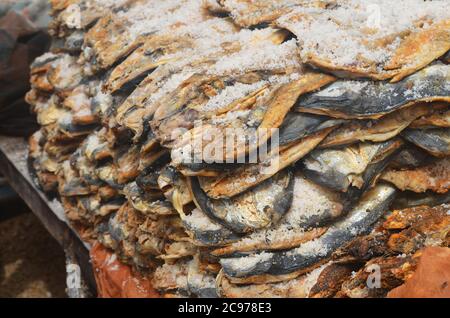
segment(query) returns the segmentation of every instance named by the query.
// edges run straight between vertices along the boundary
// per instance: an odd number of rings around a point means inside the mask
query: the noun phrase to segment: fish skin
[[[446,128],[442,129],[408,129],[402,132],[401,134],[405,139],[435,156],[440,157],[450,156],[450,130]]]
[[[288,274],[309,267],[316,263],[329,257],[333,251],[352,239],[358,236],[369,232],[374,224],[387,210],[395,197],[396,191],[394,187],[387,185],[379,184],[367,193],[352,211],[349,212],[347,216],[332,226],[326,233],[316,240],[322,248],[311,253],[297,251],[303,247],[301,246],[297,249],[274,253],[266,253],[263,261],[257,261],[246,269],[239,265],[239,259],[222,259],[220,262],[227,277],[236,278],[248,278],[252,276],[267,274],[280,275]]]
[[[208,197],[206,193],[201,188],[197,178],[190,178],[189,186],[196,205],[212,219],[233,231],[237,233],[245,233],[266,227],[279,221],[291,206],[293,195],[294,180],[291,171],[283,171],[252,189],[230,199],[222,199],[214,200]],[[272,182],[281,183],[276,186],[281,186],[282,189],[273,188],[272,196],[274,195],[271,207],[265,206],[263,211],[258,211],[259,216],[253,216],[252,221],[249,216],[241,215],[229,211],[232,207],[236,210],[240,209],[240,205],[251,204],[258,210],[262,208],[257,206],[258,202],[257,195],[260,190],[268,194]],[[252,222],[261,222],[257,224]]]
[[[428,102],[437,101],[450,102],[450,86],[445,84],[449,82],[450,74],[450,65],[445,65],[441,63],[437,63],[426,68],[408,77],[397,83],[375,82],[370,81],[364,82],[350,82],[343,80],[335,82],[317,92],[310,93],[300,97],[295,107],[295,111],[326,115],[339,118],[365,119],[370,118],[376,119],[395,110],[415,104],[422,101]],[[411,94],[412,89],[416,89],[415,94]],[[351,89],[346,86],[352,85]]]

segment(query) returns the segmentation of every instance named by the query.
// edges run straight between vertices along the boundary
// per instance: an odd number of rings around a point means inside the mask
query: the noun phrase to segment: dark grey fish
[[[443,129],[407,129],[401,134],[405,139],[419,147],[427,151],[433,155],[440,157],[449,156],[450,154],[450,129],[445,128]]]
[[[448,64],[450,63],[450,51],[449,51],[441,58],[442,60],[443,61]]]
[[[403,209],[412,207],[425,205],[428,206],[433,207],[438,205],[445,204],[450,202],[450,190],[446,193],[442,194],[438,194],[432,191],[428,191],[424,193],[415,193],[411,191],[403,191],[398,197],[393,204],[393,209]]]
[[[446,65],[441,63],[436,63],[396,83],[391,83],[379,81],[353,81],[341,80],[333,83],[318,92],[310,93],[299,98],[295,109],[300,112],[312,113],[326,115],[341,118],[378,118],[397,109],[422,101],[450,101],[450,65]]]
[[[242,237],[219,223],[212,220],[199,209],[194,209],[191,214],[182,216],[182,222],[190,236],[196,245],[203,246],[221,246],[236,241]]]
[[[389,163],[389,167],[400,169],[398,168],[409,168],[418,167],[425,164],[429,162],[431,158],[427,153],[419,148],[414,146],[404,147],[398,154],[393,157],[391,162]]]
[[[245,233],[254,231],[275,224],[281,219],[291,206],[293,195],[293,189],[294,183],[291,171],[283,171],[255,187],[245,192],[231,198],[217,199],[212,199],[208,197],[201,187],[197,178],[191,178],[190,183],[191,192],[197,205],[210,217],[221,224],[238,233]]]
[[[192,261],[188,264],[187,285],[190,293],[200,298],[217,298],[218,296],[216,290],[216,276],[201,270],[199,266],[199,261],[198,256],[195,256]]]
[[[370,164],[376,162],[391,151],[398,148],[401,144],[398,141],[391,140],[381,143],[362,143],[338,149],[321,149],[312,151],[303,161],[304,167],[303,172],[305,176],[317,183],[335,191],[344,192],[348,192],[350,188],[354,187],[361,189],[371,181],[373,176],[371,176],[375,171],[380,172],[380,168],[384,166],[372,166]],[[366,172],[370,165],[371,167],[370,172]],[[379,168],[374,170],[375,167]]]
[[[394,199],[396,191],[394,187],[387,185],[379,184],[368,192],[354,208],[349,212],[347,216],[329,228],[327,232],[322,236],[314,240],[304,243],[300,247],[286,251],[271,253],[265,252],[246,257],[222,259],[220,262],[227,277],[240,279],[244,279],[253,276],[266,274],[273,275],[282,275],[292,273],[309,267],[329,257],[335,250],[355,237],[369,233],[376,222],[387,210]]]
[[[282,146],[299,140],[311,134],[326,128],[336,126],[342,123],[344,121],[334,120],[328,117],[319,115],[290,112],[285,118],[280,128],[279,133],[279,145]]]

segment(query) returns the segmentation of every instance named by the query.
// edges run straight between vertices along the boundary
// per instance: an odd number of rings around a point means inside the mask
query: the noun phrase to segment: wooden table
[[[25,139],[16,137],[8,137],[0,135],[0,171],[7,180],[10,185],[26,203],[31,210],[39,219],[47,230],[58,242],[64,250],[67,256],[79,265],[83,281],[87,284],[91,294],[96,295],[96,286],[89,255],[90,246],[82,241],[75,230],[70,224],[66,217],[61,203],[56,199],[49,200],[45,194],[34,184],[28,170],[28,147]]]

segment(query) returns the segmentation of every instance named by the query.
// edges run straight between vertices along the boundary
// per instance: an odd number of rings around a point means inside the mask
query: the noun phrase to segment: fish
[[[278,0],[269,2],[262,0],[253,1],[241,0],[233,2],[234,1],[224,1],[210,0],[206,2],[206,8],[212,12],[227,13],[233,17],[233,21],[240,26],[246,28],[267,24],[275,20],[279,17],[288,12],[292,6],[299,5],[309,5],[310,1],[282,1]]]
[[[192,156],[186,165],[189,166],[190,162],[203,162],[210,163],[237,162],[252,153],[256,153],[259,148],[266,146],[271,137],[278,138],[281,146],[296,141],[313,133],[331,126],[331,123],[319,125],[327,119],[317,116],[313,120],[313,115],[301,115],[288,112],[300,95],[313,91],[335,80],[332,76],[313,72],[307,72],[297,75],[298,79],[289,80],[289,76],[297,74],[288,72],[277,76],[285,76],[289,82],[277,85],[268,84],[251,92],[244,97],[227,105],[225,110],[214,110],[217,114],[210,120],[198,127],[194,127],[184,134],[180,138],[174,145],[172,151],[172,158],[188,156]],[[252,76],[258,79],[262,77],[263,81],[268,80],[266,72],[262,75],[258,73]],[[280,137],[273,136],[274,131],[279,129]],[[236,136],[229,133],[239,131]],[[210,149],[219,150],[212,153]]]
[[[156,37],[162,36],[166,31],[166,34],[172,34],[185,25],[181,20],[184,15],[185,5],[191,6],[191,23],[198,23],[206,19],[199,7],[200,3],[188,0],[183,0],[176,2],[168,2],[163,5],[154,3],[140,2],[134,2],[129,6],[117,12],[108,12],[99,19],[94,26],[87,31],[85,37],[85,50],[84,54],[86,59],[93,67],[93,71],[96,72],[109,68],[122,58],[128,56],[140,46]],[[165,28],[161,27],[162,19],[165,19],[163,24]]]
[[[179,261],[173,264],[165,263],[156,269],[152,279],[152,286],[156,289],[162,292],[176,291],[182,294],[186,295],[189,293],[187,277],[188,271],[188,261]]]
[[[108,141],[104,137],[102,131],[98,132],[94,132],[87,137],[83,143],[81,147],[81,154],[86,157],[89,161],[93,162],[100,161],[107,158],[112,158],[113,154],[109,147]]]
[[[433,207],[425,206],[418,206],[410,208],[395,210],[388,216],[383,224],[383,228],[385,229],[394,231],[403,230],[412,226],[415,226],[421,222],[425,221],[426,219],[441,218],[446,216],[447,212],[445,205],[438,205]]]
[[[52,62],[52,66],[48,72],[46,77],[49,83],[53,88],[56,91],[62,94],[66,92],[70,91],[80,84],[82,80],[82,67],[77,62],[76,58],[68,54],[62,54],[60,58]]]
[[[139,174],[139,163],[138,159],[139,155],[139,146],[135,145],[129,147],[124,147],[116,152],[118,152],[115,159],[115,163],[117,168],[117,182],[120,184],[124,184],[129,182],[135,179]]]
[[[192,242],[185,240],[187,241],[179,241],[167,243],[162,254],[158,255],[157,258],[167,261],[175,261],[180,259],[189,258],[193,256],[197,253],[197,248]]]
[[[117,173],[116,169],[117,169],[112,163],[108,163],[106,164],[96,168],[95,172],[98,178],[106,183],[112,187],[116,189],[122,189],[123,185],[119,184],[117,178]]]
[[[217,289],[218,293],[221,297],[232,298],[308,298],[311,292],[318,282],[320,276],[326,266],[325,265],[311,271],[310,273],[306,274],[288,281],[260,284],[241,285],[233,284],[226,276],[222,270],[217,277]]]
[[[419,118],[424,117],[421,122],[425,125],[425,120],[432,121],[434,117],[432,117],[436,110],[443,108],[447,108],[447,105],[438,105],[423,103],[398,110],[388,114],[377,120],[354,120],[347,124],[345,124],[334,131],[320,144],[319,148],[324,148],[342,146],[352,144],[358,142],[382,142],[390,139],[400,134],[400,132],[409,127],[415,122],[420,126]]]
[[[403,191],[399,196],[393,204],[393,208],[397,209],[401,209],[419,206],[425,205],[430,207],[450,202],[450,190],[443,194],[438,194],[431,191],[427,191],[423,193],[417,193],[410,191]]]
[[[183,214],[184,212],[184,208],[192,203],[192,196],[188,188],[187,182],[186,178],[181,175],[173,166],[168,166],[162,169],[158,178],[158,184],[166,199],[170,201],[175,209],[178,213]]]
[[[295,107],[295,111],[325,115],[332,117],[348,119],[377,119],[396,110],[414,105],[421,102],[444,102],[448,103],[450,100],[450,86],[448,85],[450,73],[450,65],[445,65],[441,63],[436,63],[425,68],[397,83],[392,83],[368,81],[361,81],[343,80],[337,81],[327,86],[323,89],[317,92],[310,93],[300,97]]]
[[[281,147],[293,142],[297,141],[314,133],[326,128],[336,127],[346,122],[342,120],[336,120],[325,116],[302,113],[291,112],[288,113],[279,129],[279,140],[278,142]],[[334,133],[333,132],[319,145],[320,149],[326,142]]]
[[[434,159],[430,157],[427,152],[419,148],[412,145],[406,145],[397,155],[395,155],[389,163],[388,168],[399,169],[403,169],[414,168],[425,165]]]
[[[222,41],[230,40],[231,34],[236,33],[237,29],[229,20],[215,17],[196,24],[196,34],[192,34],[192,31],[184,33],[182,28],[180,33],[163,34],[159,36],[152,36],[139,47],[129,55],[126,59],[113,69],[104,87],[111,93],[118,90],[132,82],[137,83],[144,77],[154,69],[169,64],[171,68],[175,69],[183,66],[187,68],[185,61],[194,60],[197,67],[198,65],[198,54],[204,59],[204,42],[209,41],[212,37],[213,39],[209,46],[215,46],[207,49],[216,53],[225,49],[219,45],[224,43],[219,41],[224,35],[228,36]]]
[[[380,10],[391,10],[392,14],[379,25],[372,24],[369,28],[367,22],[368,13],[371,9],[368,3],[347,1],[343,3],[324,2],[322,7],[303,7],[295,8],[275,21],[276,26],[289,30],[299,39],[300,53],[303,62],[313,67],[343,78],[367,78],[379,81],[386,80],[397,83],[409,75],[420,70],[445,54],[450,48],[449,20],[447,16],[442,16],[442,10],[445,10],[445,4],[441,2],[428,4],[426,9],[433,18],[433,22],[424,27],[428,20],[423,16],[423,3],[416,1],[417,6],[412,7],[408,4],[398,3],[398,7],[394,9],[388,2],[378,4]],[[409,10],[408,20],[400,16],[404,10]],[[330,30],[325,34],[317,31],[322,29]],[[390,32],[384,32],[388,28]]]
[[[410,169],[389,169],[381,175],[380,179],[391,183],[404,192],[406,190],[418,193],[423,193],[428,190],[442,194],[448,192],[450,185],[450,158],[442,158],[424,166]]]
[[[219,223],[211,219],[199,209],[195,207],[190,214],[179,213],[186,231],[197,246],[215,247],[229,244],[240,239],[241,235],[232,231]]]
[[[249,164],[235,170],[231,173],[224,172],[216,177],[199,177],[199,182],[201,187],[208,197],[214,199],[229,198],[239,194],[257,185],[273,176],[273,175],[298,161],[316,147],[335,127],[330,127],[317,132],[298,141],[284,146],[280,149],[279,153],[272,151],[264,161],[258,164]]]
[[[375,257],[378,257],[390,254],[387,244],[390,234],[377,224],[372,232],[366,235],[357,237],[345,244],[334,252],[332,255],[332,260],[337,263],[342,264],[358,264],[366,262]]]
[[[139,188],[136,182],[132,182],[123,187],[123,192],[129,201],[135,209],[139,211],[145,215],[176,215],[177,213],[168,201],[162,200],[164,197],[161,191],[157,190],[145,191]]]
[[[398,217],[398,212],[384,223],[384,226],[390,229],[396,229],[401,231],[392,234],[389,238],[387,245],[390,251],[400,254],[412,254],[426,246],[437,246],[448,247],[450,243],[449,235],[450,231],[450,216],[447,214],[446,207],[436,207],[432,208],[428,208],[428,213],[418,208],[411,210],[402,210],[411,214],[406,217]]]
[[[424,116],[417,119],[410,124],[409,128],[431,129],[434,128],[449,128],[450,126],[450,112],[447,106],[446,108],[440,111],[435,112],[427,116]]]
[[[248,233],[277,223],[285,214],[291,206],[293,195],[292,193],[294,184],[292,174],[288,169],[279,173],[250,190],[229,199],[210,199],[201,188],[197,178],[189,178],[189,187],[196,205],[211,218],[235,232],[240,233]]]
[[[393,256],[387,257],[380,257],[374,258],[365,264],[363,268],[358,271],[342,284],[342,291],[345,296],[352,298],[374,298],[385,297],[390,290],[403,284],[410,275],[414,272],[417,267],[418,259],[419,255],[407,255],[404,257]],[[372,288],[366,283],[373,281],[371,275],[374,271],[376,267],[382,274],[380,277],[380,288]]]
[[[358,267],[354,265],[348,264],[344,264],[329,262],[321,272],[316,282],[309,292],[308,298],[331,298],[335,297],[341,290],[343,282],[350,278],[352,274]]]
[[[106,83],[105,84],[105,88],[112,94],[131,82],[136,83],[140,82],[139,78],[143,78],[147,75],[154,69],[161,65],[174,61],[180,58],[176,56],[177,51],[192,49],[193,45],[193,41],[188,38],[170,36],[151,39],[135,50],[121,63],[112,70]]]
[[[374,176],[364,179],[364,173],[368,173],[371,163],[376,163],[378,155],[384,156],[388,154],[392,156],[391,152],[396,151],[401,145],[401,141],[388,141],[383,143],[360,143],[343,148],[333,149],[320,149],[312,151],[302,162],[304,166],[303,171],[305,176],[318,183],[335,191],[344,192],[348,192],[350,188],[355,187],[362,190],[372,180]]]
[[[435,156],[440,157],[450,156],[450,130],[445,128],[441,129],[408,129],[402,132],[402,136],[408,141],[425,150]]]
[[[66,196],[79,196],[91,194],[91,189],[82,179],[77,176],[76,172],[72,168],[69,161],[64,161],[62,165],[61,170],[58,174],[58,191],[61,195]]]
[[[216,277],[212,274],[201,270],[200,265],[200,260],[197,254],[189,263],[188,267],[187,280],[188,289],[191,294],[196,296],[200,298],[216,298],[218,297],[216,289]]]
[[[315,239],[325,233],[329,225],[344,214],[343,205],[342,206],[340,195],[318,185],[305,178],[298,170],[294,175],[293,201],[289,210],[280,221],[279,223],[267,228],[262,229],[245,236],[239,240],[223,247],[213,250],[210,254],[220,257],[227,257],[239,255],[247,255],[257,251],[270,251],[291,249],[297,247],[303,243]]]
[[[264,252],[245,257],[237,258],[225,258],[220,260],[225,275],[233,282],[246,283],[270,280],[285,279],[291,275],[298,275],[307,268],[327,259],[338,248],[359,235],[363,235],[370,231],[375,222],[386,212],[395,197],[396,191],[394,187],[383,184],[378,184],[366,193],[354,208],[344,217],[339,221],[333,224],[325,234],[314,240],[305,243],[294,249],[278,252]]]

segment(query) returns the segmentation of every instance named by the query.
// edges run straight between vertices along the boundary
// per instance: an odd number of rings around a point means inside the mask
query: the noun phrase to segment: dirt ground
[[[45,298],[50,297],[66,297],[65,288],[65,259],[63,251],[58,244],[48,233],[38,220],[31,212],[27,211],[26,213],[4,220],[0,220],[0,297],[16,297],[20,298],[27,297]],[[5,210],[4,206],[0,206],[0,214]],[[5,208],[10,209],[15,207],[10,206]]]

